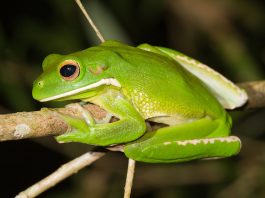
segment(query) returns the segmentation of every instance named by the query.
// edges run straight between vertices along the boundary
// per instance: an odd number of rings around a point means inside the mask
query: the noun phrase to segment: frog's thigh
[[[231,156],[239,152],[241,144],[239,138],[232,136],[215,137],[211,134],[216,134],[216,131],[223,130],[229,130],[217,121],[216,122],[208,119],[202,119],[191,123],[187,123],[175,126],[171,126],[159,129],[156,131],[147,133],[139,139],[125,146],[124,153],[125,151],[126,156],[135,160],[139,161],[155,163],[159,162],[164,163],[188,161],[191,160],[204,158],[225,157]]]

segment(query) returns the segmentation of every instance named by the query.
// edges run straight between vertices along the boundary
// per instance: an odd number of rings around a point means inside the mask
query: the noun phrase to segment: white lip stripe
[[[121,87],[120,83],[115,79],[113,78],[109,78],[107,79],[103,79],[97,82],[86,86],[75,90],[70,91],[65,93],[50,97],[40,100],[40,102],[45,102],[61,98],[68,96],[70,96],[87,90],[98,87],[102,85],[112,85],[117,87]]]

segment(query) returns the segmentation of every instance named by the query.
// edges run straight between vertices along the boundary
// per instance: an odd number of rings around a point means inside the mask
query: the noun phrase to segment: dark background
[[[107,0],[103,1],[86,1],[88,10],[106,39],[117,39],[133,46],[143,43],[163,46],[175,49],[204,62],[234,81],[239,82],[251,81],[264,79],[265,45],[265,2],[256,0],[249,1],[229,0],[218,1],[206,0]],[[31,94],[32,81],[41,73],[41,63],[45,56],[51,53],[58,53],[65,54],[84,49],[99,43],[73,0],[34,0],[21,1],[15,0],[1,3],[0,22],[0,114],[7,113],[38,110],[43,106],[52,107],[65,105],[60,103],[51,103],[41,104],[33,100]],[[238,156],[227,159],[208,161],[199,161],[177,164],[153,164],[137,163],[132,197],[145,197],[164,198],[179,197],[183,198],[196,197],[239,198],[258,197],[265,197],[265,109],[260,109],[237,111],[230,112],[234,119],[233,133],[241,138],[243,142],[243,147],[241,152]],[[40,138],[31,140],[0,142],[0,197],[11,197],[56,170],[59,166],[90,149],[89,145],[73,144],[58,145],[52,138]],[[110,153],[105,157],[41,195],[40,197],[91,197],[95,198],[106,197],[122,197],[125,180],[127,160],[121,153]]]

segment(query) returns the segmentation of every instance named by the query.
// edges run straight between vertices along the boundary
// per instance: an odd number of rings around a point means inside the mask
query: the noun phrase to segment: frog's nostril
[[[42,81],[40,81],[37,83],[40,88],[42,88],[44,84],[44,82]]]

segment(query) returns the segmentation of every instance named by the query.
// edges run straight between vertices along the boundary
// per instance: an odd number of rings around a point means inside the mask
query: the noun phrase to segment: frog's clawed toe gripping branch
[[[95,121],[90,112],[83,108],[80,104],[76,103],[74,104],[70,104],[71,106],[72,107],[77,109],[80,113],[83,119],[77,118],[59,113],[58,113],[60,117],[62,117],[65,122],[70,126],[70,130],[66,133],[62,135],[56,137],[56,140],[63,143],[63,142],[80,141],[87,137],[88,133],[89,135],[90,127],[95,125]]]
[[[70,104],[66,106],[70,106],[78,110],[81,114],[87,124],[88,125],[92,126],[95,125],[95,121],[93,117],[89,111],[82,107],[82,105],[78,103],[73,103],[75,104]]]

